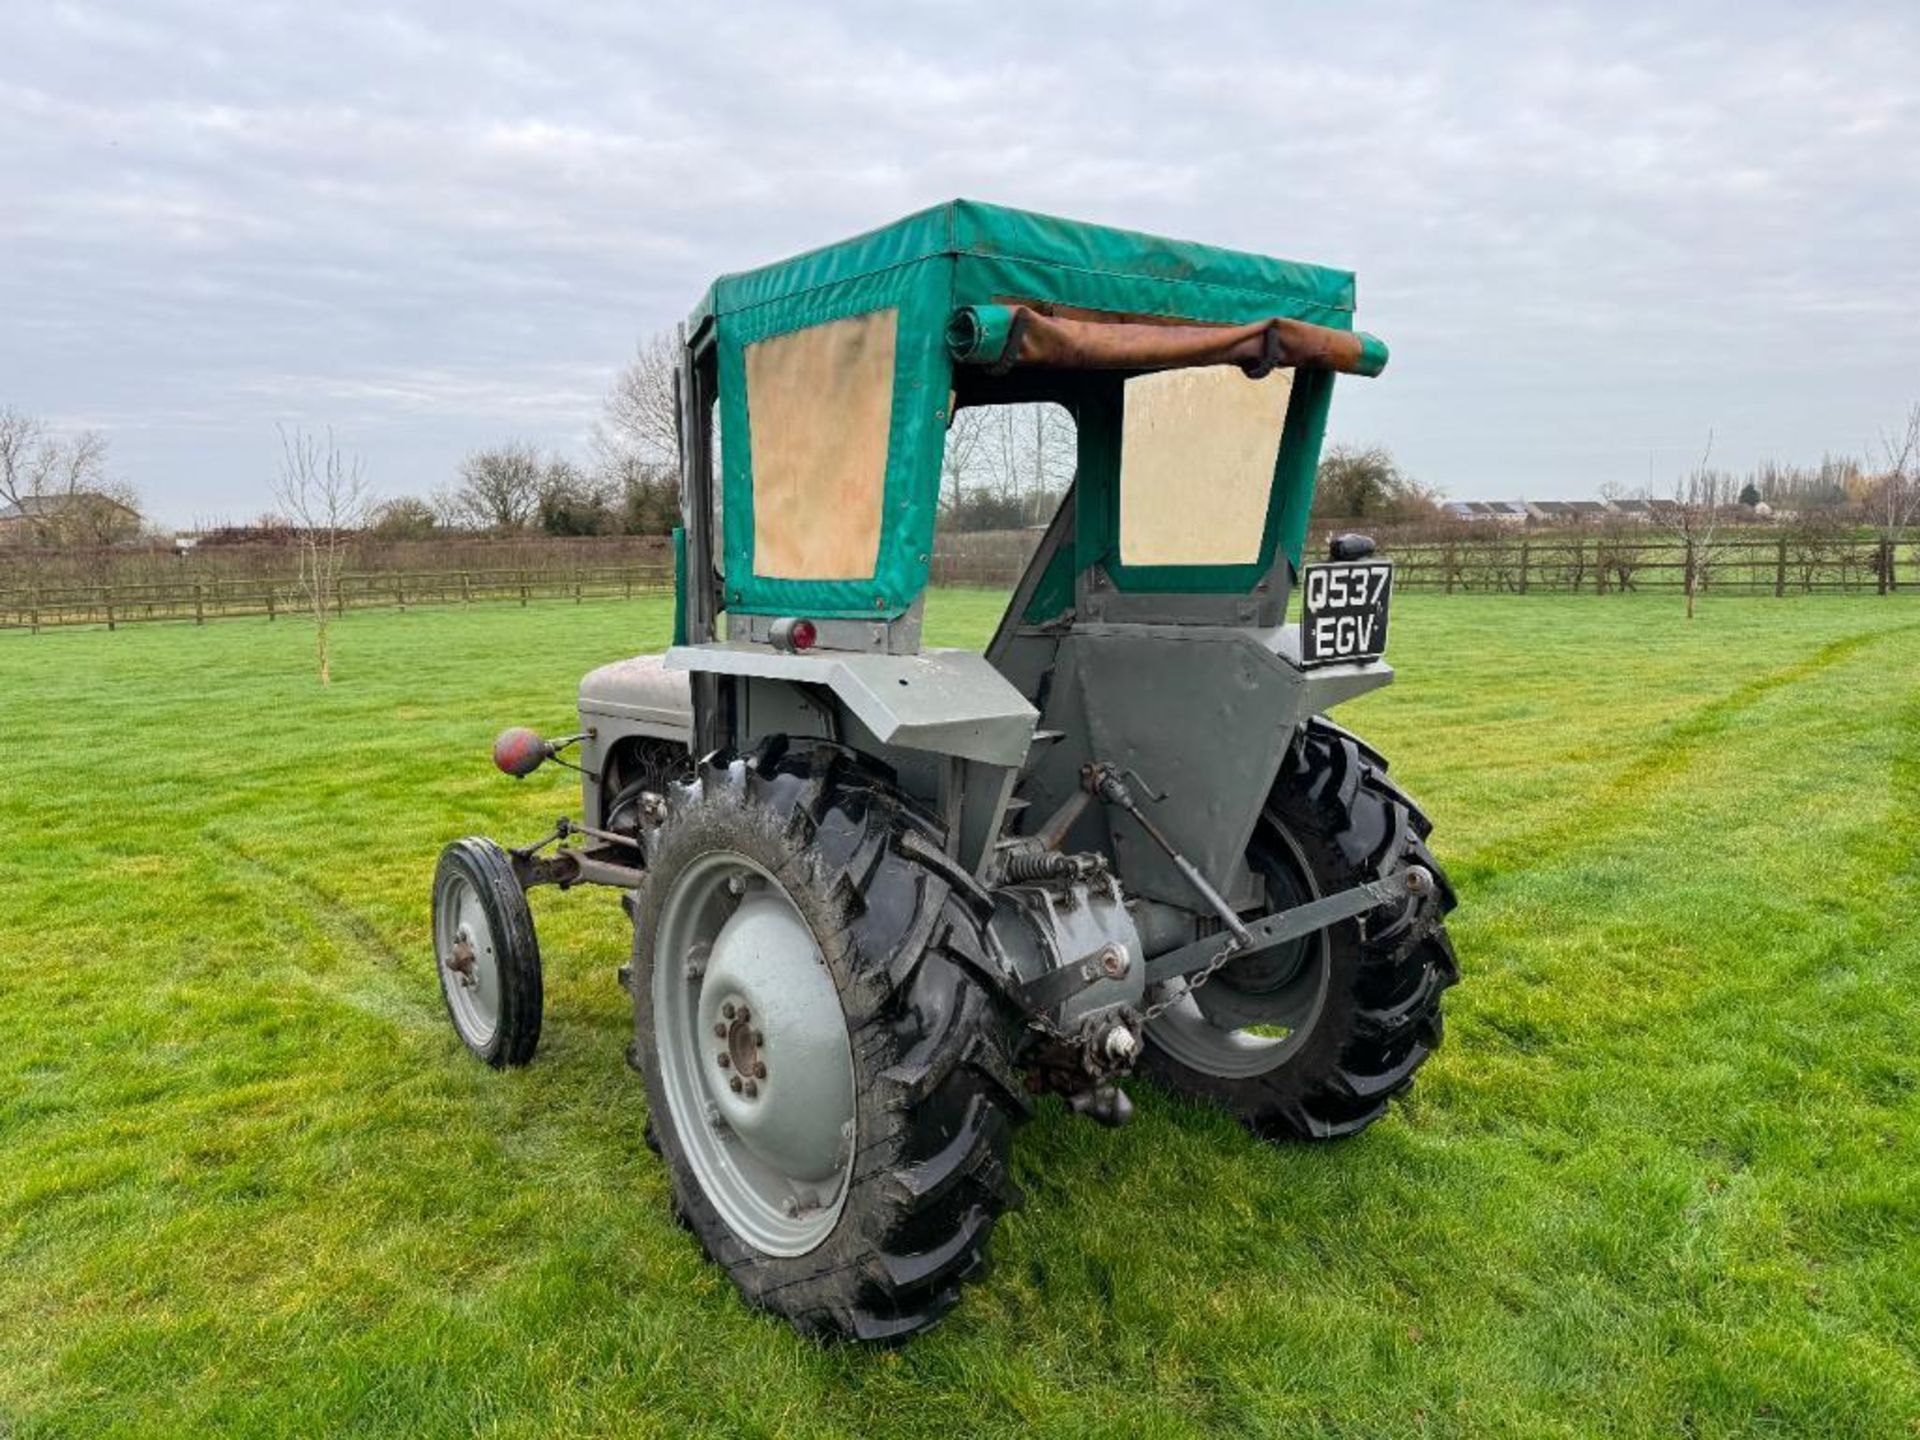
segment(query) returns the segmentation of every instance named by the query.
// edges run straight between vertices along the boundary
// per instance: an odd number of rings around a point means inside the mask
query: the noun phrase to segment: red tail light
[[[789,652],[799,652],[813,648],[818,638],[817,626],[811,620],[797,618],[782,618],[774,621],[769,630],[769,640],[776,649]]]

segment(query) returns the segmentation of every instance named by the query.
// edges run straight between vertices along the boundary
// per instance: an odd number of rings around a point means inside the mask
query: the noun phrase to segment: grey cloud
[[[170,518],[257,512],[278,420],[328,423],[362,450],[383,489],[420,492],[444,482],[463,449],[511,434],[575,448],[633,339],[681,317],[711,278],[959,193],[1344,265],[1360,272],[1364,322],[1394,342],[1396,363],[1380,383],[1346,386],[1335,412],[1341,434],[1391,443],[1420,475],[1459,493],[1580,494],[1690,461],[1710,425],[1730,463],[1858,446],[1920,392],[1919,103],[1920,18],[1906,5],[1377,6],[1358,11],[1117,3],[1106,8],[848,4],[838,7],[464,4],[437,8],[69,2],[0,17],[0,401],[110,431],[120,469]]]

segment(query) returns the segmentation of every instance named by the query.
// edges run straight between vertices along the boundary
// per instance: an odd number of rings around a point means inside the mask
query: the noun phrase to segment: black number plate
[[[1391,562],[1380,561],[1357,563],[1328,563],[1307,567],[1303,572],[1302,664],[1313,665],[1378,658],[1386,647],[1392,579]]]

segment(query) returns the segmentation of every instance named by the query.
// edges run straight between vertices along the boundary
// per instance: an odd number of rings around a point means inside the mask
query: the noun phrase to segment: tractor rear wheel
[[[1387,779],[1385,759],[1348,733],[1318,717],[1304,727],[1272,791],[1248,857],[1267,884],[1271,909],[1284,909],[1418,863],[1437,881],[1426,893],[1221,969],[1207,984],[1150,1023],[1142,1069],[1175,1092],[1224,1107],[1266,1138],[1332,1138],[1356,1133],[1377,1119],[1442,1040],[1441,995],[1457,978],[1457,965],[1441,919],[1454,903],[1453,892],[1425,843],[1431,825],[1408,797]]]
[[[676,1211],[747,1299],[811,1334],[893,1342],[931,1326],[957,1301],[961,1284],[981,1273],[994,1219],[1019,1198],[1008,1168],[1012,1133],[1028,1106],[1008,1065],[1017,1027],[1000,1013],[975,969],[984,963],[983,916],[911,852],[910,834],[939,847],[939,829],[845,752],[825,747],[773,761],[709,771],[657,834],[638,899],[633,977],[636,1035],[654,1140],[670,1171]]]

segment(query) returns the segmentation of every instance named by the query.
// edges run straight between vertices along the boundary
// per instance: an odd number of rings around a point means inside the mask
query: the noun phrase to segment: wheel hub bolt
[[[758,1091],[758,1087],[755,1081],[751,1080],[746,1080],[743,1086],[743,1092],[747,1098],[753,1098],[757,1097]]]
[[[737,1019],[743,1023],[750,1021],[751,1013],[747,1006],[743,1004],[738,1007]]]
[[[725,1069],[729,1068],[731,1064],[731,1059],[729,1054],[725,1052],[720,1052],[716,1057],[716,1062],[720,1068]]]
[[[730,1001],[723,1004],[721,1012],[724,1018],[728,1020],[734,1019],[736,1015],[736,1006]]]
[[[735,1093],[740,1093],[743,1089],[744,1081],[737,1074],[730,1077],[729,1086],[730,1090]]]
[[[716,1022],[713,1028],[714,1038],[725,1039],[728,1034],[728,1026],[724,1023]]]
[[[753,1074],[756,1079],[765,1079],[767,1075],[767,1068],[764,1062],[756,1061],[753,1067]]]

